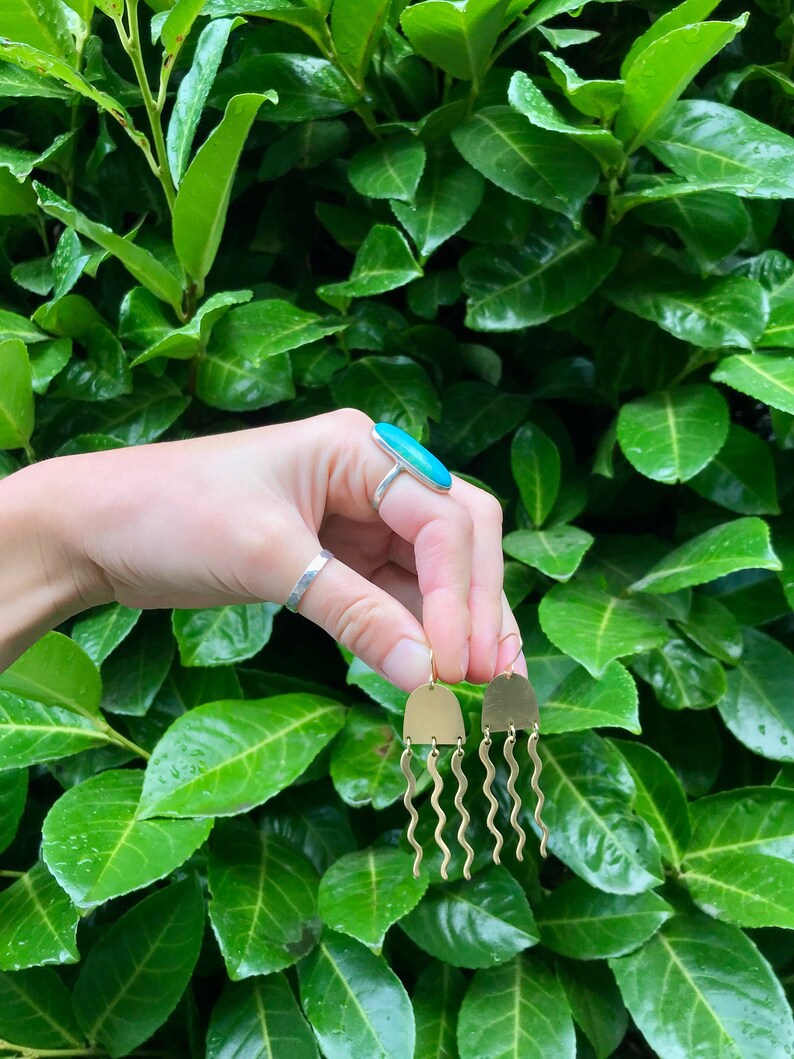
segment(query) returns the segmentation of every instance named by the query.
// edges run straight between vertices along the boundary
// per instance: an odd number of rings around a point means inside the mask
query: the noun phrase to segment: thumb
[[[394,684],[409,692],[431,679],[431,659],[429,647],[423,628],[416,618],[397,600],[334,557],[326,563],[306,590],[298,605],[298,612],[321,627],[368,665]],[[316,541],[314,547],[294,549],[306,561],[296,560],[296,581],[321,549],[320,541]]]

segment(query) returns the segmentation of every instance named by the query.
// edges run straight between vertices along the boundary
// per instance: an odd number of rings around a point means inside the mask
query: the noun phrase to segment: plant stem
[[[26,873],[25,872],[8,869],[0,869],[0,877],[7,878],[19,878],[23,877]]]
[[[91,1057],[103,1055],[98,1049],[92,1046],[75,1049],[41,1049],[17,1045],[0,1039],[0,1052],[13,1052],[16,1059],[57,1059],[68,1059],[68,1057]]]
[[[176,195],[168,161],[161,120],[161,112],[165,99],[162,74],[158,102],[154,100],[144,65],[142,56],[138,15],[138,0],[128,0],[127,9],[129,33],[125,33],[120,19],[115,21],[122,45],[130,58],[133,65],[149,121],[156,154],[156,162],[150,157],[150,165],[162,186],[170,212],[173,214]]]
[[[95,725],[99,731],[105,734],[109,741],[123,748],[131,751],[136,755],[147,761],[151,758],[150,753],[110,726],[104,719],[100,719],[98,723],[95,718]]]

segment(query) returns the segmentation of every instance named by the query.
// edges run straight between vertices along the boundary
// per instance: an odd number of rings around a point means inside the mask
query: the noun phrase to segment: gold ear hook
[[[431,688],[438,682],[438,673],[435,660],[434,651],[431,645],[430,650],[431,672],[429,684]]]
[[[512,632],[509,633],[499,641],[499,645],[511,636],[517,637],[519,644],[516,654],[511,661],[505,668],[505,673],[508,679],[512,676],[515,664],[522,653],[523,647],[523,640],[519,633]]]

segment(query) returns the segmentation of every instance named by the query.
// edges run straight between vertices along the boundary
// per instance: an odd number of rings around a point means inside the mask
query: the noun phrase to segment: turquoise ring
[[[448,492],[452,484],[452,476],[443,464],[431,453],[400,428],[388,423],[376,423],[372,429],[372,436],[379,446],[395,459],[395,465],[377,486],[371,501],[372,508],[377,511],[385,493],[401,472],[406,471],[423,484],[438,492]]]

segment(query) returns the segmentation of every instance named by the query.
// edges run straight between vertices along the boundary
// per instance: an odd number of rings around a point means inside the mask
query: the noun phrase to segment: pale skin
[[[83,609],[113,601],[137,608],[198,608],[263,601],[283,603],[306,566],[323,547],[335,553],[301,599],[299,611],[397,686],[410,691],[431,678],[430,644],[441,681],[485,683],[516,658],[519,630],[504,595],[500,505],[491,495],[454,476],[450,493],[439,494],[402,472],[387,492],[377,513],[370,508],[370,496],[395,461],[371,439],[372,420],[358,410],[344,409],[300,421],[199,438],[45,460],[0,481],[0,669],[5,668],[48,630]],[[526,676],[525,659],[520,655],[514,669]]]

